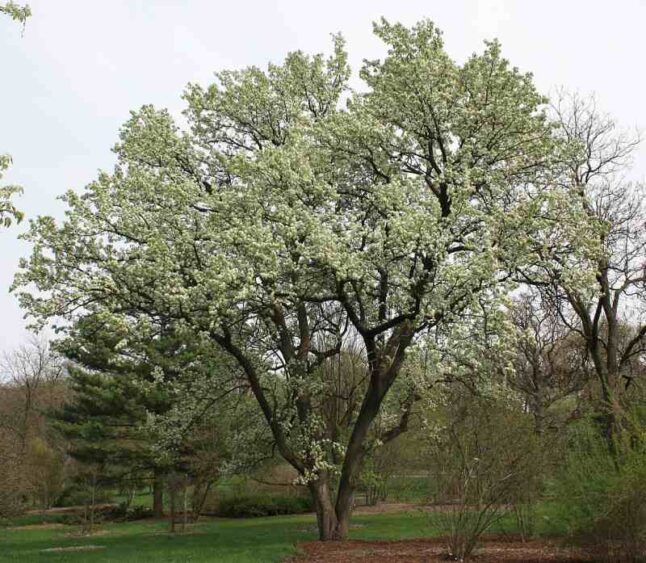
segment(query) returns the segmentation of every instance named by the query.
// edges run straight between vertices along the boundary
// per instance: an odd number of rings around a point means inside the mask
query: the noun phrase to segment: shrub
[[[73,482],[65,488],[52,505],[56,507],[60,507],[81,506],[88,502],[88,494],[87,486],[81,483]],[[95,493],[95,503],[103,503],[110,502],[111,498],[111,492],[106,489],[98,489]]]
[[[311,499],[308,496],[263,494],[232,495],[219,500],[215,514],[218,516],[236,518],[242,518],[304,513],[311,512],[313,508]]]
[[[147,507],[140,505],[136,505],[127,509],[125,516],[125,520],[132,521],[144,519],[153,517],[153,512],[152,508]]]
[[[97,520],[102,521],[134,521],[152,517],[153,513],[152,509],[144,506],[138,505],[130,507],[125,501],[117,505],[105,506],[96,509]]]
[[[407,436],[399,436],[393,440],[374,448],[368,452],[364,459],[363,466],[357,485],[356,496],[361,493],[365,494],[366,504],[372,506],[384,501],[391,495],[391,485],[395,484],[397,474],[401,473],[410,467],[415,459],[415,455],[419,449],[414,436]],[[397,494],[398,490],[394,489],[393,493]],[[429,483],[425,479],[424,484]]]
[[[387,485],[388,477],[373,469],[364,467],[361,473],[357,490],[365,492],[366,500],[366,504],[369,506],[376,506],[380,500],[385,501],[387,494]]]
[[[95,523],[106,522],[122,522],[139,520],[152,517],[153,513],[152,509],[144,506],[137,505],[133,507],[128,507],[126,503],[120,503],[120,504],[101,506],[94,508],[94,519]],[[83,524],[86,517],[82,512],[76,512],[62,515],[61,521],[66,524],[76,525]]]
[[[646,451],[642,443],[633,439],[626,443],[619,439],[619,452],[614,458],[606,442],[592,422],[584,421],[571,430],[570,445],[565,464],[551,487],[559,505],[558,516],[562,519],[571,538],[576,542],[595,546],[595,551],[604,553],[609,561],[644,561],[646,546]]]
[[[480,536],[502,517],[516,507],[517,514],[521,515],[528,529],[531,507],[541,483],[541,449],[539,440],[533,432],[531,420],[514,404],[468,396],[458,396],[450,399],[440,414],[445,427],[432,439],[431,448],[432,473],[437,485],[434,501],[448,505],[436,516],[449,538],[449,554],[452,559],[462,561],[468,558],[476,546]]]

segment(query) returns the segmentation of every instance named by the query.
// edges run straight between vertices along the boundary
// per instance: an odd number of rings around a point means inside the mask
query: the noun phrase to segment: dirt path
[[[374,514],[391,513],[415,511],[428,509],[429,508],[419,504],[407,503],[380,503],[373,506],[359,506],[355,507],[352,513],[355,515],[358,514]]]
[[[39,515],[62,514],[81,514],[87,508],[83,505],[73,505],[75,506],[55,507],[47,509],[35,509],[27,510],[24,514],[31,515]],[[94,509],[97,511],[108,508],[113,508],[119,505],[116,503],[102,503],[98,504],[95,504]]]

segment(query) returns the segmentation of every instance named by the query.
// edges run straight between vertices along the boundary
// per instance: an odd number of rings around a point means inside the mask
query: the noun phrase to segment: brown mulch
[[[447,561],[447,541],[442,538],[387,541],[350,540],[341,542],[326,542],[314,541],[298,544],[300,555],[293,559],[293,563],[313,563],[317,562],[334,563],[423,563],[437,561]],[[518,537],[503,535],[491,535],[482,538],[479,547],[472,557],[473,561],[480,563],[504,562],[511,563],[538,563],[552,561],[575,563],[589,563],[595,559],[580,550],[564,547],[553,541],[541,539],[522,542]]]
[[[31,515],[67,514],[81,514],[87,508],[81,504],[76,506],[54,507],[45,510],[41,509],[35,509],[26,511],[26,514]],[[104,509],[116,507],[119,505],[115,503],[101,503],[94,506],[95,512]]]
[[[375,505],[357,505],[353,510],[352,514],[371,514],[394,513],[419,511],[430,512],[447,512],[455,509],[455,505],[447,504],[432,504],[404,503],[381,502]]]
[[[353,510],[353,514],[374,514],[391,513],[406,512],[423,510],[426,508],[419,504],[407,503],[387,503],[379,503],[375,505],[364,505],[356,506]]]

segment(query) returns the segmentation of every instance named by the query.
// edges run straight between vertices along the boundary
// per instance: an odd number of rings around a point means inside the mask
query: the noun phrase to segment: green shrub
[[[604,551],[608,560],[635,561],[644,561],[646,545],[646,449],[633,439],[629,445],[622,445],[616,457],[612,456],[606,442],[591,422],[578,424],[572,431],[569,450],[564,466],[551,486],[559,507],[556,517],[561,518],[571,538],[578,543],[593,544],[597,551]]]
[[[371,468],[364,468],[361,474],[357,489],[357,493],[364,492],[366,499],[366,505],[373,506],[377,505],[380,500],[385,501],[387,494],[387,486],[388,478],[379,472],[374,470]]]
[[[134,521],[152,517],[153,513],[151,508],[138,505],[129,508],[126,503],[120,503],[119,504],[100,506],[95,508],[93,518],[96,523],[103,522],[119,522]],[[61,516],[60,522],[71,525],[82,525],[87,515],[79,511],[62,515]]]
[[[308,496],[286,495],[260,494],[239,494],[225,497],[219,500],[215,515],[224,517],[239,518],[256,517],[291,514],[299,514],[313,511],[312,501]]]
[[[153,517],[153,512],[152,508],[140,505],[136,505],[129,508],[126,513],[124,519],[128,521],[132,521],[144,519]]]
[[[88,499],[90,495],[86,486],[79,483],[73,483],[65,488],[53,504],[54,507],[58,507],[81,506],[88,502]],[[100,488],[95,491],[94,502],[98,504],[103,503],[110,502],[111,498],[111,495],[109,491]]]
[[[139,505],[130,507],[124,502],[115,505],[102,507],[97,509],[97,515],[100,520],[105,521],[115,521],[119,522],[126,521],[133,521],[153,517],[153,512],[151,508]]]

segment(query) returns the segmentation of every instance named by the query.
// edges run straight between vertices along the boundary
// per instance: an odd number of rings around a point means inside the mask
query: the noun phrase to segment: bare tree
[[[518,332],[517,347],[514,373],[509,382],[511,386],[522,393],[525,398],[528,410],[534,418],[535,431],[541,434],[550,423],[549,408],[557,402],[582,390],[590,377],[592,369],[587,355],[585,342],[578,333],[571,331],[558,317],[558,313],[544,299],[539,291],[529,291],[518,298],[512,311],[512,319]]]
[[[1,439],[0,472],[6,483],[12,482],[12,501],[16,506],[31,497],[44,507],[51,504],[60,487],[63,466],[62,453],[52,442],[46,419],[46,412],[62,403],[65,391],[62,381],[65,369],[63,363],[57,355],[51,351],[46,340],[35,337],[13,352],[5,354],[0,361],[0,431]]]
[[[25,447],[29,437],[32,418],[37,415],[41,414],[43,404],[50,405],[53,401],[56,391],[55,384],[61,380],[64,374],[64,365],[60,357],[53,353],[47,341],[43,338],[34,336],[26,344],[21,346],[11,353],[5,353],[0,363],[0,368],[5,384],[5,388],[11,388],[20,395],[20,413],[16,418],[16,411],[10,414],[5,412],[0,417],[0,426],[11,429],[19,435],[21,444]]]
[[[633,381],[636,372],[632,367],[641,362],[646,348],[646,236],[643,186],[627,181],[625,175],[629,169],[633,152],[640,141],[640,136],[619,130],[612,119],[599,111],[594,98],[585,99],[579,96],[560,92],[553,109],[563,134],[567,139],[578,141],[581,150],[569,157],[570,184],[574,194],[580,197],[591,222],[598,225],[601,251],[596,261],[596,289],[592,294],[563,283],[557,268],[552,273],[552,283],[547,294],[552,300],[561,320],[571,330],[583,337],[600,389],[604,430],[612,448],[617,432],[622,424],[622,393]]]

